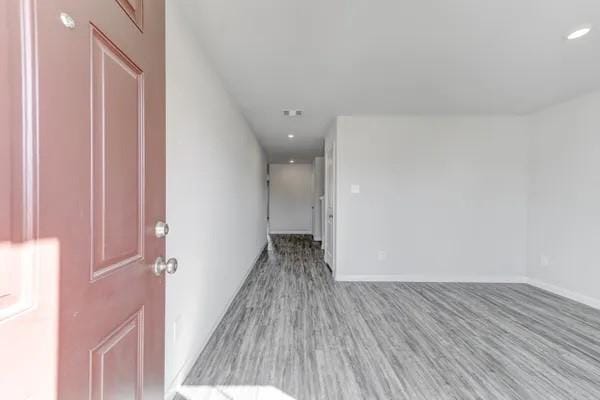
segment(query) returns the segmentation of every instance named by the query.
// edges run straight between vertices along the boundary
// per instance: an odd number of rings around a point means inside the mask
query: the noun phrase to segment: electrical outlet
[[[540,255],[540,259],[539,263],[540,267],[546,267],[550,266],[550,260],[548,256],[544,255]]]
[[[377,257],[378,261],[383,261],[387,259],[387,252],[382,250],[377,253]]]

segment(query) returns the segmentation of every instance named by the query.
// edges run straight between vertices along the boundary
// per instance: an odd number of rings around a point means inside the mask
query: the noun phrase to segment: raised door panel
[[[58,260],[60,252],[60,243],[53,237],[38,238],[37,225],[38,221],[37,180],[38,161],[36,156],[38,148],[37,111],[37,67],[36,24],[33,0],[12,0],[0,2],[0,80],[2,87],[0,94],[0,279],[0,397],[8,399],[26,399],[55,400],[56,374],[58,307]]]
[[[92,279],[97,279],[120,268],[142,260],[144,252],[144,161],[143,96],[144,81],[142,71],[114,44],[96,28],[92,28],[92,148],[91,152],[92,164]]]
[[[139,400],[143,398],[144,335],[144,314],[142,308],[111,333],[95,348],[91,352],[90,374],[91,378],[90,396],[92,400],[119,400],[124,399]]]
[[[30,305],[25,293],[32,284],[25,275],[25,271],[18,267],[20,263],[19,256],[20,252],[16,250],[18,245],[27,239],[26,229],[30,222],[25,213],[28,189],[24,184],[26,175],[31,173],[31,168],[24,162],[23,153],[27,148],[26,140],[28,132],[24,131],[22,105],[22,88],[25,83],[21,70],[25,48],[23,40],[19,40],[12,30],[22,31],[22,16],[19,8],[5,4],[2,10],[13,22],[8,25],[9,21],[0,21],[3,25],[0,32],[2,39],[0,43],[0,82],[8,82],[8,87],[3,87],[3,93],[0,97],[0,119],[2,132],[0,136],[0,198],[0,321],[15,315]],[[20,21],[15,25],[14,21]]]
[[[140,30],[143,30],[144,17],[143,12],[143,7],[144,3],[143,0],[116,0],[117,2],[132,21]]]

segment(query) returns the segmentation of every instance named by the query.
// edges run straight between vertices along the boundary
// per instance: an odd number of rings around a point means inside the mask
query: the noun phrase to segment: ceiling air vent
[[[297,110],[285,109],[287,110],[283,110],[283,115],[289,117],[298,117],[303,115],[303,111],[301,110]]]

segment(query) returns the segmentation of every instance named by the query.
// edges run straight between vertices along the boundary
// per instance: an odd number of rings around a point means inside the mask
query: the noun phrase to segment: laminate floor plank
[[[263,399],[302,400],[396,399],[419,400],[600,400],[600,311],[525,284],[411,283],[334,282],[319,247],[304,235],[272,235],[267,250],[263,253],[185,381],[179,400],[256,400]]]

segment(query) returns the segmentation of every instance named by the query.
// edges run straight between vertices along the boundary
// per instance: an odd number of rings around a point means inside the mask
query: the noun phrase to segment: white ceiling
[[[179,0],[188,13],[211,60],[252,126],[272,161],[307,160],[322,152],[322,138],[336,115],[408,113],[527,113],[551,104],[600,88],[600,0],[223,0]],[[564,38],[569,31],[585,23],[592,23],[595,27],[591,34],[577,41],[567,42]],[[284,118],[281,112],[284,108],[300,108],[306,113],[302,118]],[[297,136],[292,141],[286,137],[290,132]]]

